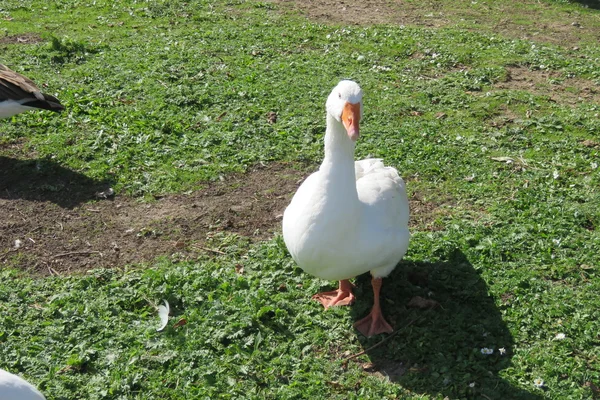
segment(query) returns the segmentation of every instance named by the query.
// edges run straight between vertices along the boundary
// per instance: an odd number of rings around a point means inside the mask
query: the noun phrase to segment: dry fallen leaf
[[[337,389],[342,389],[343,387],[343,385],[336,381],[328,381],[327,383],[333,387]]]
[[[409,371],[412,372],[416,373],[420,373],[424,372],[428,370],[428,367],[426,366],[420,367],[419,365],[415,365],[414,367],[409,368]]]
[[[174,327],[172,328],[177,328],[183,326],[187,324],[187,319],[183,318],[182,318],[172,326]]]
[[[64,367],[57,371],[58,374],[61,374],[69,372],[76,369],[77,368],[72,365],[68,365]]]
[[[276,113],[271,111],[272,112],[267,113],[267,121],[271,124],[273,124],[277,122],[277,115]]]
[[[440,305],[437,301],[429,299],[425,299],[425,298],[418,296],[416,296],[411,299],[407,305],[409,307],[414,308],[425,309],[432,308],[436,307]]]
[[[367,362],[362,365],[362,367],[363,371],[368,372],[375,372],[376,370],[376,366],[374,363],[370,362]]]
[[[583,145],[587,147],[596,147],[600,146],[600,143],[589,139],[587,139],[580,142]]]

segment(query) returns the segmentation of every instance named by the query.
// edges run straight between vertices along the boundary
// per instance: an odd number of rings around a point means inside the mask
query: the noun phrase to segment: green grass
[[[309,296],[330,283],[316,280],[296,269],[279,238],[254,245],[225,236],[214,240],[226,256],[183,263],[160,259],[143,268],[118,271],[94,271],[86,276],[35,279],[11,270],[0,271],[0,367],[24,373],[52,399],[255,398],[512,398],[593,398],[589,382],[600,387],[600,276],[600,233],[598,149],[581,144],[585,140],[600,141],[599,103],[583,100],[571,105],[530,89],[497,89],[494,84],[507,80],[506,67],[517,66],[553,74],[553,79],[579,78],[597,90],[600,79],[600,45],[584,42],[579,50],[507,38],[484,31],[445,28],[326,26],[282,13],[272,3],[188,1],[110,2],[63,1],[59,3],[7,0],[0,8],[7,34],[37,32],[49,40],[35,45],[0,45],[4,63],[44,84],[66,104],[63,115],[27,113],[1,123],[0,156],[44,160],[32,174],[43,174],[45,165],[58,164],[94,179],[114,182],[118,194],[141,196],[198,189],[200,183],[262,162],[298,160],[316,165],[321,157],[325,97],[341,77],[357,79],[365,91],[365,118],[356,155],[382,157],[407,177],[410,193],[439,206],[432,224],[416,227],[407,258],[384,284],[384,310],[398,328],[412,323],[386,344],[345,365],[340,360],[378,342],[381,338],[366,340],[350,328],[352,321],[365,314],[371,304],[367,278],[359,278],[358,305],[324,313]],[[404,362],[405,373],[392,381],[363,371],[361,362]],[[163,333],[154,331],[159,322],[151,302],[170,301],[173,311],[171,326]],[[404,307],[414,295],[435,298],[443,307],[425,312]],[[559,1],[543,3],[598,19],[598,11]],[[429,281],[422,287],[410,277],[415,273],[426,273]],[[277,124],[267,122],[268,112],[278,113]],[[480,354],[483,347],[495,348],[493,356]],[[533,386],[536,377],[545,380],[544,389]],[[491,157],[512,157],[512,163],[496,161]],[[236,264],[244,265],[245,274],[235,274]],[[172,328],[182,317],[188,324]]]

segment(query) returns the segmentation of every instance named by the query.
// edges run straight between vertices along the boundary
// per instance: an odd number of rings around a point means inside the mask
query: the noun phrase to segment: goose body
[[[38,109],[44,109],[56,112],[61,112],[64,108],[58,99],[53,96],[42,93],[33,81],[24,76],[13,71],[0,63],[0,118],[6,118],[29,110]]]
[[[7,371],[0,369],[0,400],[45,400],[44,395],[28,382],[22,378]]]
[[[380,159],[369,159],[354,161],[354,146],[359,134],[359,123],[362,111],[362,92],[356,82],[342,80],[327,99],[327,128],[325,138],[325,157],[318,171],[309,176],[295,194],[283,217],[283,234],[286,245],[293,258],[304,271],[323,279],[340,281],[340,290],[314,296],[326,306],[351,304],[354,299],[348,279],[366,272],[371,272],[376,297],[373,311],[366,321],[360,321],[354,326],[367,336],[383,332],[390,332],[392,328],[384,320],[379,307],[379,290],[382,278],[390,273],[407,251],[410,236],[408,228],[409,206],[404,183],[395,168],[385,166]]]
[[[304,271],[322,279],[331,280],[343,280],[371,271],[374,277],[386,277],[393,269],[408,249],[408,203],[404,183],[394,168],[384,166],[380,159],[366,159],[355,162],[355,178],[348,177],[345,187],[340,182],[334,183],[337,177],[326,171],[319,170],[310,176],[298,190],[284,214],[284,240],[293,258]]]

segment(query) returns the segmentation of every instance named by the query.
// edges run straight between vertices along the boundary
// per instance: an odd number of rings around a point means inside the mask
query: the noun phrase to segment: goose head
[[[342,80],[333,90],[329,96],[326,103],[326,107],[328,114],[332,116],[335,120],[343,125],[349,138],[354,142],[359,138],[359,123],[362,116],[362,99],[363,93],[360,87],[356,82],[348,80]]]

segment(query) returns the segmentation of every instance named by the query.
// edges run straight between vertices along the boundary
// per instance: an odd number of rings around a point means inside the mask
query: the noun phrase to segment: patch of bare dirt
[[[576,105],[582,101],[594,102],[600,104],[600,86],[596,84],[592,81],[581,78],[563,78],[560,72],[553,71],[531,70],[525,67],[515,67],[507,67],[507,78],[502,82],[497,83],[493,86],[497,89],[512,90],[523,90],[538,95],[544,95],[556,102],[562,104]]]
[[[12,35],[8,35],[0,38],[0,44],[32,44],[39,43],[45,40],[35,33],[23,33],[25,34]]]
[[[54,201],[41,201],[32,196],[15,193],[9,198],[0,198],[0,263],[39,273],[72,273],[100,267],[112,268],[134,263],[148,262],[159,256],[172,256],[180,259],[193,258],[204,252],[219,252],[204,245],[208,238],[218,232],[235,233],[256,240],[267,238],[279,229],[282,214],[304,174],[288,164],[272,164],[267,167],[257,168],[245,174],[232,175],[222,182],[208,183],[205,189],[188,194],[164,196],[151,203],[143,203],[133,198],[117,196],[113,201],[109,199],[82,203],[70,209]]]
[[[430,26],[442,26],[443,22],[429,14],[423,7],[411,2],[384,0],[366,0],[362,1],[352,0],[341,1],[329,0],[308,0],[304,1],[292,0],[271,0],[277,3],[299,11],[311,19],[327,23],[345,23],[355,25],[388,24],[396,24]]]
[[[600,39],[599,22],[596,18],[580,14],[574,15],[556,10],[555,6],[535,0],[524,0],[520,2],[482,2],[460,3],[444,2],[437,0],[410,1],[404,0],[346,0],[342,1],[328,0],[270,0],[289,9],[300,12],[309,18],[325,23],[339,23],[355,25],[391,24],[426,27],[459,27],[477,31],[493,32],[511,38],[524,39],[570,47],[574,46],[581,41],[589,42]]]
[[[535,42],[544,43],[548,43],[565,47],[572,47],[581,41],[582,37],[599,38],[593,27],[589,26],[585,27],[577,21],[577,18],[566,19],[558,18],[554,21],[550,17],[540,24],[520,24],[515,22],[513,13],[510,18],[502,19],[496,23],[491,27],[493,31],[508,37],[519,39],[531,40]],[[536,14],[532,11],[518,10],[525,16],[533,21],[536,21]],[[539,7],[543,10],[551,9],[552,5],[540,3]],[[479,18],[486,18],[482,14]]]
[[[439,231],[445,228],[438,220],[450,214],[452,209],[450,206],[456,204],[455,200],[449,197],[440,196],[440,193],[426,193],[418,191],[413,193],[409,200],[410,206],[410,216],[409,227],[429,231]],[[410,187],[410,178],[407,182],[407,187]]]
[[[59,166],[39,166],[40,160],[18,160],[0,157],[0,190],[0,265],[15,267],[37,274],[50,274],[79,273],[94,268],[116,268],[131,264],[150,262],[157,257],[166,256],[180,260],[197,258],[201,253],[219,254],[220,250],[210,247],[210,238],[220,232],[239,234],[254,241],[266,239],[280,231],[281,215],[299,185],[309,173],[295,165],[276,163],[254,169],[246,173],[228,176],[224,181],[207,183],[205,188],[188,194],[168,195],[147,203],[125,196],[117,196],[113,199],[94,199],[99,191],[105,191],[110,182],[97,182]],[[415,192],[411,200],[411,228],[434,230],[438,228],[434,221],[439,216],[443,205],[451,200],[440,201]],[[48,173],[34,174],[40,168]]]

